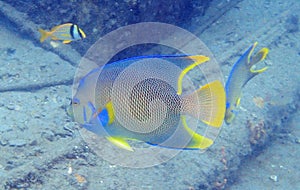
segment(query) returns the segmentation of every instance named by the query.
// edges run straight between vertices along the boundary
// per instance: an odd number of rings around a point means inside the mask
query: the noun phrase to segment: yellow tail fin
[[[41,44],[43,42],[50,36],[49,32],[46,31],[42,29],[39,29],[40,34],[41,34],[40,40]]]
[[[215,127],[219,127],[222,125],[225,114],[225,103],[226,99],[224,88],[220,81],[217,80],[205,85],[192,94],[187,96],[183,97],[183,112],[196,118],[211,126]]]
[[[263,48],[254,56],[253,56],[249,64],[250,66],[250,72],[254,73],[255,74],[261,73],[265,71],[267,68],[268,67],[261,68],[263,69],[256,70],[252,69],[252,66],[256,64],[261,61],[263,61],[266,57],[269,51],[269,49],[267,48]]]

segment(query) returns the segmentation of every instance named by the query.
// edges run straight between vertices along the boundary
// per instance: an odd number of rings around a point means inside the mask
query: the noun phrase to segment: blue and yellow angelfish
[[[268,68],[266,67],[255,71],[252,67],[256,64],[265,59],[269,51],[268,48],[262,48],[257,54],[253,55],[254,50],[258,43],[256,41],[239,59],[234,65],[230,73],[225,86],[226,96],[226,105],[225,122],[228,124],[232,123],[233,119],[234,119],[237,112],[238,106],[239,108],[242,93],[242,89],[247,83],[250,80],[255,76],[265,71]]]
[[[73,113],[75,120],[84,128],[100,136],[105,138],[115,145],[126,150],[133,151],[133,148],[129,145],[128,140],[135,140],[145,142],[152,145],[178,149],[204,149],[212,145],[214,140],[201,134],[196,133],[189,125],[185,116],[190,116],[205,123],[210,127],[219,128],[223,123],[225,112],[225,93],[223,85],[219,80],[213,81],[189,93],[183,92],[183,81],[189,71],[201,64],[208,61],[208,57],[200,55],[189,56],[185,55],[153,55],[151,56],[141,56],[114,62],[93,70],[80,80],[77,91],[72,100]],[[178,69],[169,65],[176,62],[179,63],[186,63],[184,69]]]

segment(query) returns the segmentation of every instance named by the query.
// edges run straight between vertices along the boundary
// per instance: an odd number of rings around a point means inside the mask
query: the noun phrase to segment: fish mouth
[[[97,113],[97,110],[93,103],[89,101],[87,104],[87,106],[83,106],[82,110],[83,118],[83,123],[85,124],[89,124],[94,118]],[[87,112],[90,111],[89,113]]]
[[[80,122],[78,123],[88,124],[88,123],[92,117],[91,115],[90,119],[88,119],[86,107],[84,105],[82,108],[82,113],[81,111],[83,118],[84,119],[77,118],[77,121],[76,119],[76,115],[75,117],[76,113],[74,112],[74,108],[72,104],[68,105],[70,106],[67,106],[65,110],[67,114],[72,120],[73,121]]]
[[[68,116],[74,121],[75,120],[74,113],[72,105],[70,105],[66,107],[65,110]]]

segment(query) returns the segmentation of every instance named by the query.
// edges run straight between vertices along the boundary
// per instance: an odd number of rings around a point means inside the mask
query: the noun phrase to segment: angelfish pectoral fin
[[[120,137],[116,137],[108,136],[110,137],[106,137],[106,139],[118,147],[129,151],[133,151],[132,147],[131,147],[125,139]]]

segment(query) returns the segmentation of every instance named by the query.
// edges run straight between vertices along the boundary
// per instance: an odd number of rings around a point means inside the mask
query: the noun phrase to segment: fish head
[[[231,124],[235,117],[237,113],[238,108],[240,104],[240,97],[239,97],[237,98],[236,98],[234,103],[226,102],[226,106],[225,119],[226,124]]]
[[[98,74],[97,70],[93,70],[84,77],[83,78],[79,80],[78,86],[71,101],[70,108],[69,106],[68,113],[73,117],[74,121],[75,121],[82,125],[85,124],[89,123],[97,111],[97,110],[95,102],[95,94],[96,88],[95,86],[98,75]]]
[[[233,106],[230,105],[230,103],[227,103],[226,108],[227,106],[225,114],[225,120],[226,124],[230,124],[233,120],[235,117]]]

